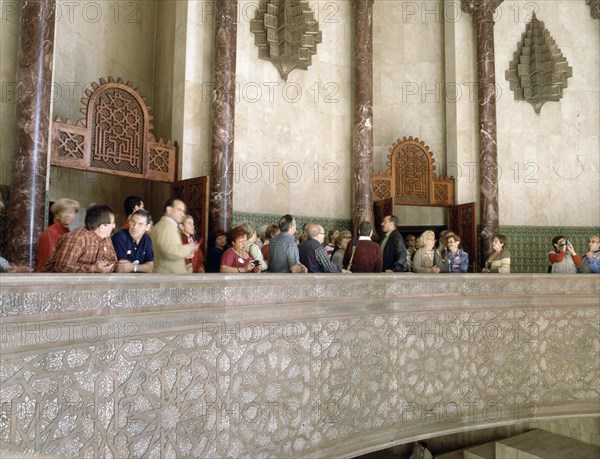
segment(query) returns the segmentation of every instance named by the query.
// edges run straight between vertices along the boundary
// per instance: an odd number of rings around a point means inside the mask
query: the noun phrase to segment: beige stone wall
[[[495,28],[496,74],[498,89],[498,152],[500,167],[500,224],[505,225],[595,226],[600,219],[600,203],[587,197],[600,194],[599,165],[600,110],[599,21],[592,19],[586,2],[552,1],[502,3]],[[279,214],[285,212],[334,218],[351,217],[351,152],[352,148],[353,52],[352,5],[345,0],[313,1],[324,37],[308,71],[295,70],[285,83],[272,63],[260,60],[249,26],[258,2],[239,1],[237,73],[238,87],[235,128],[234,209],[238,212]],[[189,178],[210,173],[212,74],[214,30],[214,6],[213,2],[124,1],[113,2],[59,2],[57,11],[53,115],[78,119],[84,85],[103,76],[121,76],[136,83],[155,110],[157,136],[174,139],[180,146],[180,177]],[[376,0],[374,10],[374,167],[384,169],[389,147],[399,137],[415,135],[431,147],[440,172],[457,177],[457,204],[478,200],[478,122],[475,36],[471,17],[458,9],[456,2],[395,2]],[[545,23],[574,71],[561,102],[546,103],[539,117],[527,103],[515,101],[504,75],[532,11]],[[14,89],[18,40],[18,2],[9,0],[2,3],[0,70],[2,89],[0,109],[0,184],[10,184],[14,135]],[[65,196],[77,197],[84,205],[102,200],[118,208],[127,193],[142,193],[160,202],[166,190],[110,177],[52,170],[49,199]],[[440,209],[404,208],[396,210],[404,224],[441,224],[444,218]]]
[[[208,2],[177,2],[178,16],[176,35],[176,51],[175,55],[176,69],[174,76],[174,111],[173,115],[174,135],[180,143],[181,150],[180,167],[180,177],[186,179],[210,174],[211,124],[211,112],[213,96],[212,73],[215,11],[213,2]]]
[[[476,37],[471,16],[461,10],[457,2],[451,3],[443,10],[444,26],[445,52],[444,64],[445,70],[444,99],[446,103],[445,121],[446,125],[446,166],[437,170],[455,178],[456,205],[479,201],[479,174],[478,170],[479,146],[478,116],[477,55]]]
[[[53,115],[76,120],[83,116],[80,112],[83,90],[92,82],[109,76],[120,77],[135,84],[146,98],[148,105],[153,106],[154,90],[155,37],[157,26],[157,1],[120,1],[113,2],[57,2],[57,16],[55,40],[54,94]],[[121,224],[125,217],[122,205],[124,198],[129,194],[139,195],[148,200],[150,185],[138,179],[127,179],[114,176],[52,167],[50,178],[49,200],[55,200],[61,197],[69,197],[78,200],[84,208],[93,203],[105,203],[111,205],[116,212],[117,225]],[[79,217],[79,223],[83,224],[84,211]],[[162,24],[169,19],[163,15]],[[164,40],[165,34],[159,37]]]
[[[446,80],[444,73],[444,43],[445,9],[442,1],[397,2],[376,1],[374,11],[374,163],[376,171],[385,169],[390,147],[399,139],[410,136],[417,137],[428,145],[433,153],[437,172],[445,170],[446,160],[446,107],[447,103]],[[395,212],[402,225],[442,225],[445,221],[445,210],[440,208],[397,206]]]
[[[155,134],[165,140],[172,139],[173,107],[173,94],[175,65],[176,33],[177,9],[172,2],[160,1],[157,4],[156,24],[155,51],[153,98],[153,109]],[[185,2],[176,2],[180,4],[185,4]]]
[[[502,5],[495,29],[496,45],[496,71],[499,90],[498,103],[498,156],[502,174],[499,184],[500,223],[504,225],[545,225],[596,226],[600,220],[600,151],[600,65],[599,61],[600,39],[600,21],[590,17],[590,7],[583,2],[563,1],[545,2],[514,2]],[[547,102],[538,116],[530,104],[516,101],[504,74],[533,12],[543,22],[573,70],[573,77],[568,79],[568,85],[560,102]]]
[[[323,42],[317,46],[317,51],[308,70],[293,70],[285,82],[271,62],[258,59],[258,49],[254,44],[254,36],[250,31],[250,20],[254,18],[257,2],[241,2],[238,29],[237,73],[238,89],[235,130],[234,207],[235,211],[282,214],[287,213],[335,218],[348,218],[351,214],[352,96],[352,3],[340,0],[310,2],[323,35]]]
[[[374,130],[375,169],[383,169],[387,160],[388,150],[397,139],[406,136],[417,137],[426,143],[434,153],[436,163],[445,164],[445,106],[443,62],[444,58],[444,38],[443,3],[438,1],[403,2],[376,1],[374,7]]]

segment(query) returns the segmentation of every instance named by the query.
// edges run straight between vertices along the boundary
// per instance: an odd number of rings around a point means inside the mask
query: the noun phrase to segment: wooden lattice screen
[[[404,137],[402,141],[398,140],[389,150],[387,168],[386,172],[378,172],[374,174],[372,184],[374,202],[394,197],[394,205],[431,206],[449,206],[454,205],[455,193],[455,184],[453,179],[443,178],[438,178],[434,171],[434,162],[433,155],[428,146],[417,138],[409,137]]]
[[[75,124],[69,119],[64,123],[57,117],[52,128],[52,142],[51,165],[159,181],[172,182],[176,179],[176,159],[177,147],[170,142],[156,141],[153,131],[151,109],[137,88],[119,78],[115,81],[111,76],[107,81],[102,78],[85,90],[81,111],[86,116]]]

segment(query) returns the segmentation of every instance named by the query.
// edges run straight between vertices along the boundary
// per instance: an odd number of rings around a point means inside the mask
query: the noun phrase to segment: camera
[[[565,244],[567,247],[571,245],[571,242],[568,240],[566,240]]]

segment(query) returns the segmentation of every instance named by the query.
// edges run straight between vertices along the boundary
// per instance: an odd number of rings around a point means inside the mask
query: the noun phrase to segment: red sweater
[[[197,272],[205,273],[204,262],[204,257],[201,248],[198,249],[193,256],[185,259],[186,267],[191,264],[193,273],[199,273]],[[185,234],[182,234],[182,244],[191,244],[195,243],[194,238]],[[202,238],[199,242],[200,245],[202,245]]]
[[[356,248],[352,262],[351,271],[355,273],[365,273],[382,272],[382,256],[380,246],[373,241],[364,239],[357,241]],[[353,244],[352,241],[348,243],[344,257],[343,264],[346,268],[349,263],[352,256],[352,250]]]
[[[69,232],[69,227],[66,228],[58,221],[46,229],[39,238],[38,249],[38,260],[37,271],[42,272],[43,267],[47,261],[51,258],[55,251],[60,237]]]
[[[548,259],[551,264],[561,262],[564,258],[565,257],[567,252],[565,251],[561,251],[557,253],[555,252],[549,252],[548,255]],[[582,260],[578,254],[572,256],[574,262],[576,266],[581,266],[582,264]]]

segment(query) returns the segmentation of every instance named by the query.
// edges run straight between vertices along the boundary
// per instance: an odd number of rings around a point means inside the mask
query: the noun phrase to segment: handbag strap
[[[352,263],[356,248],[355,244],[352,248],[352,254],[347,268],[349,272],[350,270],[351,272]]]

